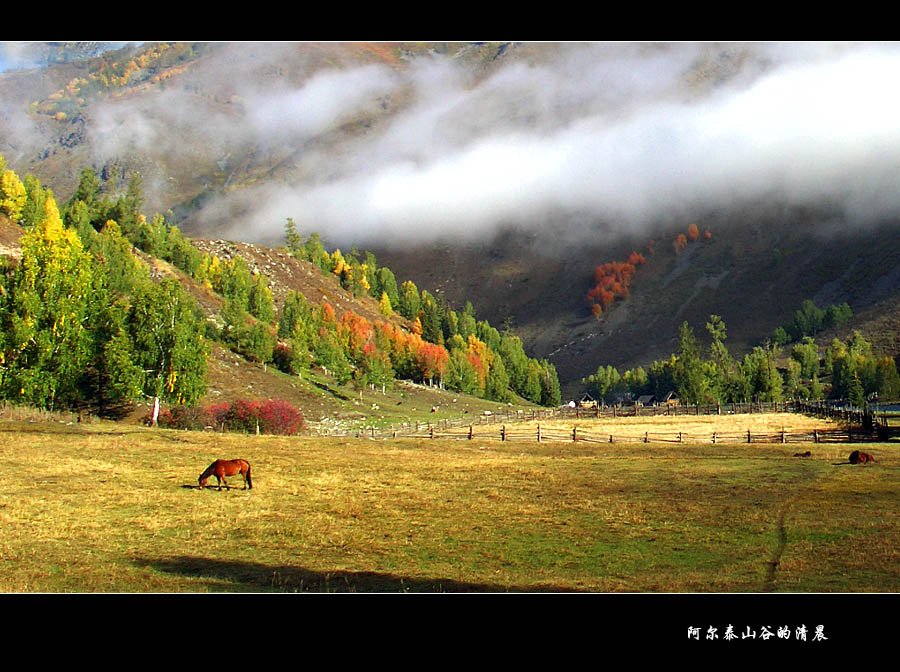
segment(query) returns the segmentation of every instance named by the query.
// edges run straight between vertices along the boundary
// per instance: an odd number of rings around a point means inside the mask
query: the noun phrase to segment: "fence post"
[[[814,443],[817,444],[818,444],[818,433],[817,429],[814,429],[813,432]]]
[[[748,428],[747,436],[747,440],[748,444],[751,443],[751,433],[749,429]]]
[[[501,441],[505,441],[506,439],[506,430],[505,425],[501,425]]]
[[[784,428],[782,428],[781,435],[781,442],[783,445],[786,441],[785,440],[785,432]]]
[[[473,439],[473,427],[471,423],[469,426],[468,439],[471,440]]]
[[[538,423],[537,428],[537,441],[540,442],[541,442],[541,433],[540,426]]]
[[[645,431],[644,443],[648,443],[648,433],[649,432]]]
[[[573,427],[573,442],[577,442],[577,427]]]
[[[683,437],[682,432],[679,432],[679,443],[683,443]]]
[[[717,440],[717,434],[714,430],[712,437],[712,440],[713,444],[716,444]]]
[[[433,426],[429,426],[429,433],[430,439],[434,439],[434,428]]]

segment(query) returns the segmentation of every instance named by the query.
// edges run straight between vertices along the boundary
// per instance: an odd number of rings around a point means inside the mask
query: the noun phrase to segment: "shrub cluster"
[[[179,405],[159,412],[158,421],[160,427],[175,429],[198,430],[212,428],[218,431],[228,431],[256,433],[258,427],[259,433],[281,435],[294,435],[306,427],[302,412],[286,401],[280,400],[256,401],[238,400],[232,403],[225,402],[202,407]],[[145,424],[149,424],[151,420],[149,413],[144,419]]]

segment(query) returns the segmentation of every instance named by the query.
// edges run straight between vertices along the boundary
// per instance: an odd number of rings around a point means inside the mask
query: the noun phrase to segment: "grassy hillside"
[[[312,433],[348,432],[365,427],[385,429],[405,423],[432,422],[453,418],[473,417],[511,407],[527,409],[535,406],[519,397],[512,403],[500,403],[409,381],[398,380],[384,390],[356,389],[350,384],[341,385],[320,369],[314,368],[297,375],[284,374],[273,365],[248,361],[217,342],[210,342],[211,347],[206,378],[207,391],[198,404],[205,406],[225,401],[277,399],[287,401],[300,409]],[[367,295],[356,296],[342,288],[336,277],[304,261],[296,259],[283,250],[229,241],[197,240],[194,244],[202,251],[216,256],[225,261],[239,254],[253,272],[263,273],[268,279],[276,306],[280,306],[290,291],[300,291],[311,303],[332,305],[338,321],[347,310],[373,321],[388,321],[410,330],[410,322],[395,314],[388,318],[380,313],[377,302]],[[222,307],[222,297],[189,277],[169,263],[136,250],[136,254],[149,266],[154,278],[175,277],[185,287],[209,319],[215,319]],[[20,240],[23,230],[0,213],[0,254],[16,259],[21,255]],[[128,423],[134,423],[148,416],[151,404],[149,400],[134,406],[127,416]]]

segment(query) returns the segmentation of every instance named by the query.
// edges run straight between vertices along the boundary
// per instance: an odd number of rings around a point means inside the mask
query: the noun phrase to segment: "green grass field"
[[[861,448],[877,457],[875,465],[849,466],[849,444],[505,444],[498,441],[323,439],[189,433],[100,423],[2,421],[0,456],[0,592],[472,592],[517,591],[682,592],[900,592],[900,450],[896,444],[868,444]],[[242,490],[241,476],[230,478],[231,490],[197,489],[197,475],[218,457],[248,459],[253,466],[253,490]],[[810,448],[812,458],[791,457]]]

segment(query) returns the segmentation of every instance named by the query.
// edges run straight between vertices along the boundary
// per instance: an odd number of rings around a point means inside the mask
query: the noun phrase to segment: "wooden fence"
[[[577,427],[570,429],[535,427],[525,427],[504,424],[497,428],[471,425],[462,431],[434,426],[420,428],[417,432],[393,435],[414,438],[468,440],[495,440],[503,442],[634,443],[799,443],[859,442],[875,440],[871,434],[857,431],[850,427],[825,430],[761,432],[713,432],[704,434],[683,432],[644,432],[636,434],[614,433],[592,431]],[[359,432],[357,436],[371,436],[375,438],[384,438],[383,434]]]
[[[888,439],[891,434],[886,433],[880,419],[863,410],[843,408],[833,404],[789,401],[761,403],[642,407],[638,405],[619,407],[534,409],[530,411],[510,410],[473,417],[465,417],[428,422],[411,422],[380,429],[372,427],[337,434],[371,439],[412,438],[535,442],[654,443],[701,443],[789,443],[862,442]],[[586,430],[573,425],[572,429],[522,427],[523,423],[544,420],[671,416],[730,415],[774,412],[795,412],[838,420],[843,425],[836,429],[805,431],[780,431],[772,433],[734,432],[714,432],[705,434],[678,432],[646,432],[630,435]],[[900,436],[900,425],[896,429]]]

